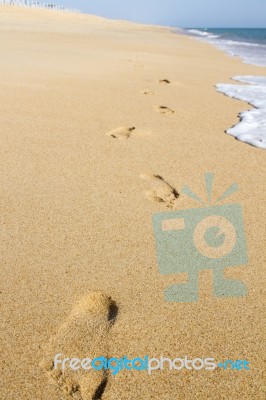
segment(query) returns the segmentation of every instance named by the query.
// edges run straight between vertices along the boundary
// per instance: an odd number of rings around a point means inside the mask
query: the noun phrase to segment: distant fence
[[[70,12],[80,12],[80,10],[79,9],[67,7],[62,5],[58,5],[51,3],[44,3],[34,0],[0,0],[0,4],[14,6],[20,6],[38,8],[43,8],[53,10],[58,10]]]

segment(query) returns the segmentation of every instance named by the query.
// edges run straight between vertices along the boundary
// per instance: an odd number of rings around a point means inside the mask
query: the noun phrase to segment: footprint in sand
[[[81,360],[88,358],[92,359],[103,356],[108,357],[108,334],[111,327],[115,320],[117,312],[117,308],[114,302],[106,295],[102,292],[91,292],[74,308],[70,315],[57,332],[50,340],[46,349],[45,356],[40,365],[44,371],[46,371],[52,383],[61,389],[67,399],[90,400],[95,400],[100,399],[108,382],[108,372],[104,370],[98,371],[91,369],[89,371],[82,368],[73,371],[67,363],[64,370],[61,363],[57,364],[55,369],[54,361],[55,356],[60,354],[60,359],[63,360],[67,358],[72,359],[77,358]]]
[[[162,114],[167,115],[173,114],[175,111],[165,106],[159,106],[155,107],[156,110]]]
[[[164,203],[167,207],[171,209],[175,208],[176,202],[179,197],[178,191],[167,182],[160,175],[156,175],[144,173],[140,175],[140,178],[150,182],[151,186],[150,190],[145,192],[147,198],[153,201],[158,202]]]
[[[107,136],[117,139],[121,140],[126,139],[128,139],[130,136],[132,131],[133,131],[137,128],[133,127],[118,127],[118,128],[111,130],[107,132],[106,133]]]
[[[172,83],[167,79],[161,79],[163,80],[159,80],[159,84],[166,85]]]

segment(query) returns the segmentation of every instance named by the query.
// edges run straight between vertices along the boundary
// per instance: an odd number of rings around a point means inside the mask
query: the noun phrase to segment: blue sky
[[[266,0],[82,0],[52,0],[53,3],[68,5],[78,8],[85,12],[115,19],[126,19],[144,23],[151,23],[169,25],[184,27],[262,27],[266,28]]]

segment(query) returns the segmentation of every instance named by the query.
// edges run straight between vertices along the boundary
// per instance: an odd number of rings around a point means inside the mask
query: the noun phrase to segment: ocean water
[[[240,56],[245,63],[253,64],[259,66],[266,66],[266,29],[260,28],[262,29],[224,28],[213,28],[211,29],[187,29],[186,32],[190,35],[209,42],[233,56]]]
[[[240,113],[240,123],[225,131],[237,139],[259,148],[266,149],[266,68],[262,68],[261,72],[265,76],[236,76],[231,79],[245,84],[246,85],[232,84],[217,84],[216,87],[218,91],[230,97],[245,101],[252,105],[254,109]],[[245,63],[266,67],[266,29],[196,29],[187,29],[185,33],[199,39],[210,43],[233,56],[239,56]]]

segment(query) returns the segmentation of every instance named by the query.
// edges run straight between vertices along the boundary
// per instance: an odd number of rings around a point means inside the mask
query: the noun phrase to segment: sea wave
[[[266,45],[262,44],[255,43],[251,42],[238,41],[232,40],[224,40],[224,42],[226,45],[235,46],[239,46],[254,47],[258,47],[265,48],[266,50]]]
[[[200,40],[206,41],[226,52],[232,56],[239,56],[246,63],[255,65],[260,66],[266,66],[266,44],[260,43],[256,43],[253,41],[238,40],[235,38],[227,38],[223,35],[216,35],[210,32],[204,30],[194,29],[187,29],[186,33]]]
[[[188,32],[193,35],[199,36],[201,37],[205,37],[210,39],[214,39],[219,37],[219,35],[212,34],[208,32],[204,31],[202,31],[195,29],[191,29],[186,32]]]

